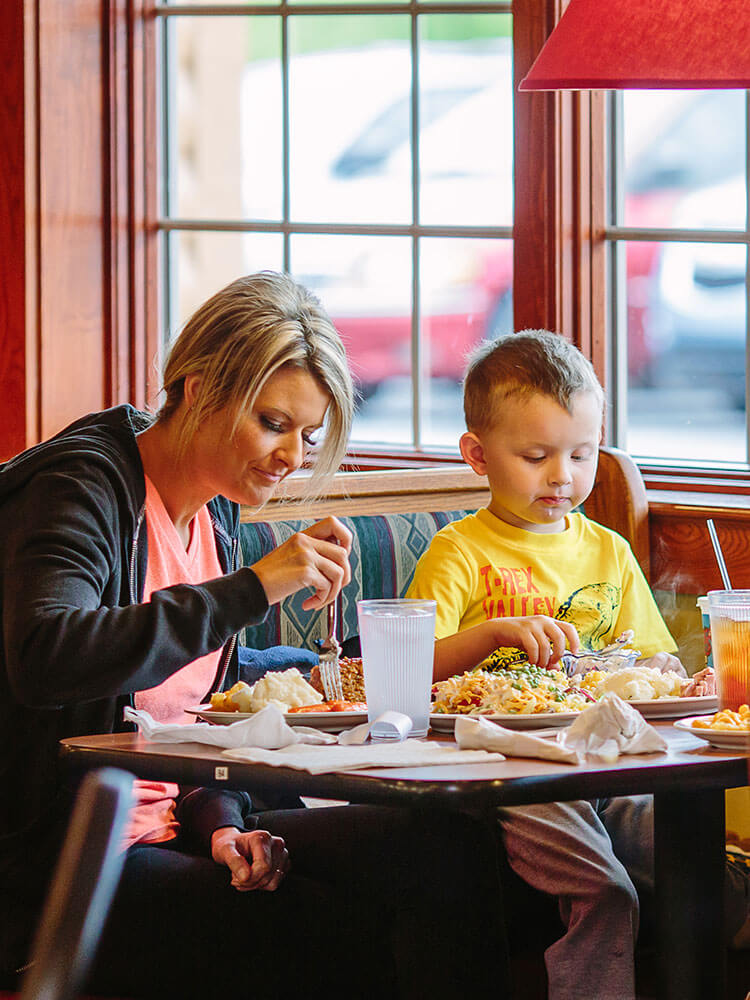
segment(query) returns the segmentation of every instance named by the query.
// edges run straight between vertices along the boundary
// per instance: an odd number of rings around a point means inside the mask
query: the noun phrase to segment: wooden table
[[[238,762],[222,756],[220,750],[203,745],[150,743],[133,733],[63,739],[62,758],[73,767],[90,768],[106,765],[124,768],[143,778],[156,778],[185,784],[223,786],[256,791],[292,791],[304,796],[370,803],[484,811],[500,806],[644,793],[655,795],[655,858],[659,994],[665,1000],[703,1000],[724,995],[726,954],[722,931],[725,823],[724,789],[748,784],[748,754],[713,749],[693,735],[676,730],[670,722],[653,722],[669,744],[665,753],[621,757],[613,764],[588,763],[576,766],[513,758],[500,763],[393,769],[314,775],[298,770]]]

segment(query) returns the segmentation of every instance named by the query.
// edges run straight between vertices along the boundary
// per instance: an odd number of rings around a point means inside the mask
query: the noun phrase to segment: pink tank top
[[[186,549],[154,485],[146,476],[146,500],[145,511],[148,545],[148,557],[143,601],[148,602],[153,592],[178,583],[198,584],[222,575],[209,513],[206,507],[201,508],[192,521],[190,541]],[[195,722],[195,718],[184,711],[186,707],[198,704],[211,688],[218,666],[221,653],[221,648],[186,665],[157,687],[135,693],[135,708],[147,710],[156,721],[169,724]],[[136,843],[154,843],[174,839],[179,825],[174,816],[175,798],[180,788],[174,783],[139,780],[134,784],[134,802],[124,843],[125,848]]]

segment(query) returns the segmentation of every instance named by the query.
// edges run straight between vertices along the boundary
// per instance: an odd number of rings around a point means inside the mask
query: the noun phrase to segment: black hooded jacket
[[[59,760],[59,740],[63,737],[125,730],[121,712],[137,691],[155,687],[188,662],[224,646],[212,691],[237,681],[236,632],[263,619],[268,609],[264,590],[251,568],[237,568],[239,513],[237,505],[218,495],[209,504],[220,562],[227,575],[200,585],[177,585],[154,593],[149,603],[141,604],[147,555],[144,475],[135,436],[151,418],[127,405],[82,418],[51,439],[0,465],[0,607],[2,614],[2,647],[0,654],[0,904],[6,915],[43,892],[65,829],[74,784]],[[220,825],[240,825],[249,800],[241,793],[222,795],[206,795],[209,816],[193,817],[206,833]],[[0,934],[0,965],[8,966],[9,935]]]

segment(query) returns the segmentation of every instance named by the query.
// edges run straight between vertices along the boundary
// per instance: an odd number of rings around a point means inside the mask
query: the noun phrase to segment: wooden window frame
[[[7,263],[0,276],[0,460],[52,434],[83,412],[127,401],[143,406],[154,402],[159,323],[156,137],[155,6],[147,0],[6,0],[0,7],[0,56],[6,69],[0,115],[4,140],[0,153],[0,227]],[[607,381],[604,137],[604,95],[593,93],[515,94],[515,171],[514,306],[516,328],[547,326],[561,331],[591,357],[599,374]],[[736,586],[750,573],[750,474],[659,467],[642,466],[651,499],[650,518],[655,585],[668,584],[670,567],[685,567],[679,589],[720,586],[703,523],[707,515],[716,519]],[[562,11],[565,0],[513,0],[515,84],[527,70]],[[456,455],[353,450],[349,468],[418,467],[459,461]]]

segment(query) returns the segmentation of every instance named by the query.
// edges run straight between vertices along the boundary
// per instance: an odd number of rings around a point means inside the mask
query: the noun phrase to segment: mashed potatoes
[[[302,676],[298,669],[292,668],[282,672],[269,672],[251,687],[244,682],[239,682],[226,692],[211,695],[211,708],[218,711],[256,712],[269,704],[277,704],[282,711],[287,712],[290,708],[322,703],[323,697]]]
[[[684,679],[674,671],[662,672],[655,668],[635,667],[619,670],[610,674],[605,674],[596,684],[592,692],[597,699],[607,693],[613,692],[623,699],[632,701],[649,700],[665,697],[679,697]]]
[[[270,672],[260,679],[253,685],[250,703],[252,712],[256,712],[270,703],[277,703],[283,711],[288,711],[292,707],[321,703],[323,698],[302,676],[298,669],[292,668],[282,672]]]

